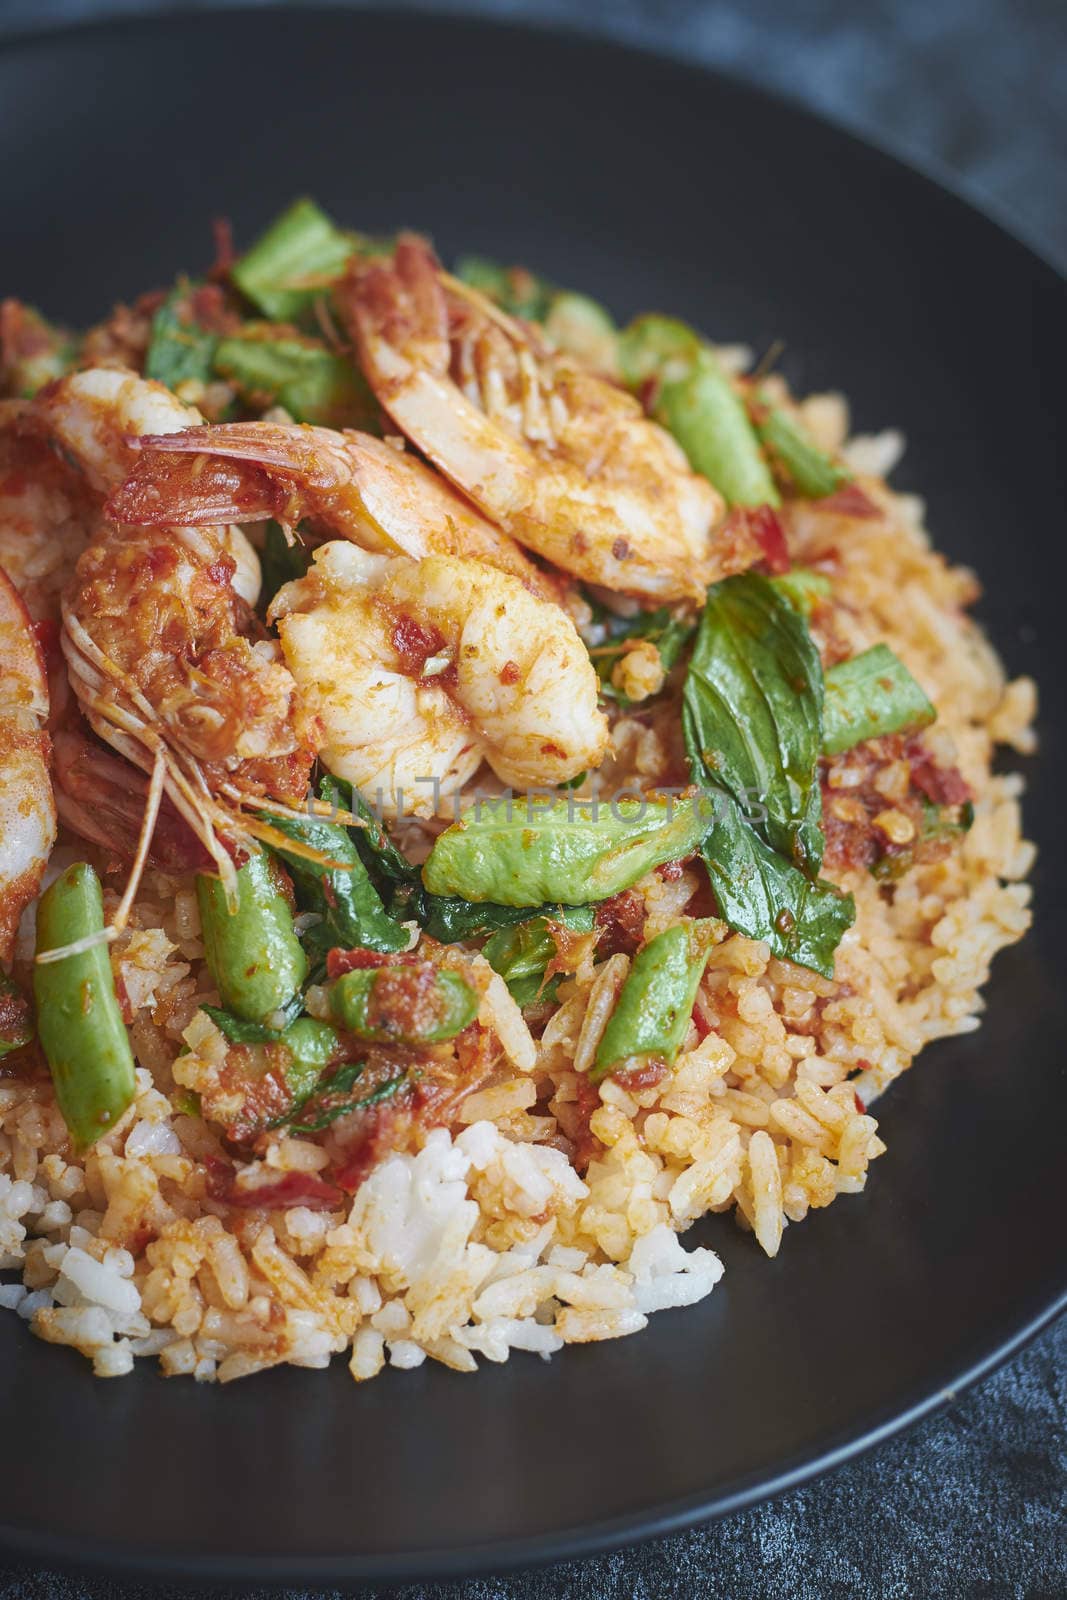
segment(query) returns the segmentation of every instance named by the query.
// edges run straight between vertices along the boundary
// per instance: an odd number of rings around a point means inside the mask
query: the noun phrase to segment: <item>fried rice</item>
[[[859,866],[828,866],[826,874],[855,895],[857,917],[838,948],[833,979],[774,957],[767,945],[719,927],[684,1048],[662,1078],[590,1081],[588,1071],[631,956],[585,954],[547,1014],[530,1023],[498,977],[487,978],[480,1019],[498,1038],[505,1070],[463,1102],[453,1125],[426,1131],[417,1148],[385,1154],[354,1194],[325,1209],[268,1202],[291,1177],[319,1173],[328,1160],[319,1142],[280,1131],[268,1137],[239,1181],[269,1196],[260,1206],[220,1198],[212,1175],[227,1157],[218,1128],[195,1113],[197,1098],[217,1085],[226,1042],[200,1005],[219,1001],[206,964],[193,881],[148,871],[112,962],[138,1065],[136,1099],[120,1122],[83,1156],[74,1154],[47,1075],[0,1078],[0,1299],[43,1339],[81,1351],[101,1377],[129,1373],[137,1357],[156,1357],[163,1373],[224,1382],[284,1363],[319,1368],[341,1354],[357,1381],[432,1359],[463,1373],[521,1350],[547,1357],[565,1346],[638,1333],[654,1312],[693,1304],[709,1294],[724,1270],[712,1248],[686,1248],[680,1237],[701,1217],[726,1212],[773,1258],[789,1225],[867,1185],[869,1165],[885,1151],[871,1106],[931,1040],[977,1029],[993,955],[1026,932],[1033,847],[1021,834],[1021,777],[993,773],[996,746],[1033,750],[1034,683],[1011,680],[966,610],[978,592],[974,577],[932,550],[919,501],[884,485],[902,443],[896,434],[845,442],[846,410],[838,397],[819,396],[802,407],[808,429],[825,447],[842,450],[880,514],[858,518],[816,505],[794,509],[788,529],[793,559],[834,547],[834,594],[852,651],[885,640],[937,704],[938,721],[926,740],[960,771],[974,798],[974,825],[947,850],[886,882]],[[679,702],[674,692],[613,722],[612,787],[651,787],[671,766]],[[676,874],[651,873],[636,886],[646,938],[680,920],[698,885],[686,866]],[[48,878],[74,858],[106,859],[62,832]],[[833,770],[830,805],[847,804],[856,770],[846,757]],[[20,930],[16,961],[33,959],[32,907]],[[893,811],[892,762],[878,776]]]

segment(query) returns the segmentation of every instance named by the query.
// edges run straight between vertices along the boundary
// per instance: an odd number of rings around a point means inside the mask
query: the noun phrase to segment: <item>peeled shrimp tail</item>
[[[227,518],[247,522],[274,519],[291,528],[308,513],[310,505],[329,509],[352,483],[352,467],[343,448],[344,436],[325,428],[257,422],[196,426],[173,433],[141,436],[131,443],[137,456],[128,475],[111,496],[106,510],[115,521],[141,526],[185,524],[192,526],[210,525]]]
[[[350,429],[342,433],[322,427],[252,422],[201,427],[129,441],[139,456],[125,482],[112,494],[106,510],[116,521],[141,526],[173,524],[203,525],[231,519],[245,522],[272,518],[291,530],[304,518],[373,552],[423,557],[432,554],[451,554],[482,561],[520,577],[534,592],[552,595],[553,587],[522,550],[431,469],[387,443]]]

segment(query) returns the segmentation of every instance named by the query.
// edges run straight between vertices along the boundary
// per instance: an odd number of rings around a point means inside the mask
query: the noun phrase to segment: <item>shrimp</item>
[[[725,507],[715,488],[691,470],[679,446],[627,393],[544,344],[535,329],[503,314],[480,294],[442,273],[426,241],[405,234],[391,260],[356,264],[339,295],[364,369],[380,404],[403,433],[501,529],[566,572],[601,586],[662,601],[704,597],[707,584],[724,574],[713,530]]]
[[[49,773],[49,740],[43,728],[48,716],[49,702],[44,660],[25,605],[7,573],[0,567],[0,842],[0,960],[10,959],[21,913],[37,894],[56,835],[56,813]]]
[[[123,756],[152,775],[141,842],[134,860],[134,882],[147,855],[148,841],[165,796],[195,833],[227,884],[233,883],[233,861],[222,840],[246,848],[250,839],[271,837],[270,825],[246,814],[249,807],[280,810],[303,801],[316,749],[318,726],[303,711],[296,684],[281,659],[277,641],[247,636],[257,628],[249,607],[259,588],[258,560],[240,531],[225,526],[124,528],[104,517],[98,533],[79,558],[63,598],[63,645],[72,687],[92,729]],[[72,460],[95,495],[109,494],[125,479],[133,458],[128,438],[144,428],[185,428],[200,418],[159,385],[113,369],[89,369],[52,384],[35,399],[31,421]]]
[[[236,519],[244,522],[273,518],[290,530],[304,517],[373,552],[417,557],[445,554],[480,560],[518,577],[534,592],[550,596],[549,582],[512,539],[498,530],[429,467],[387,443],[356,431],[259,421],[203,427],[130,441],[143,454],[127,481],[110,497],[109,510],[118,521],[140,525],[177,520],[191,524]]]
[[[271,607],[289,668],[325,728],[323,764],[394,814],[431,816],[473,776],[483,758],[504,783],[522,786],[558,784],[601,762],[608,742],[607,720],[597,706],[597,676],[573,623],[557,605],[531,594],[515,576],[466,559],[430,555],[421,560],[368,554],[347,543],[333,540],[316,550],[309,574],[281,588]]]
[[[157,437],[182,431],[203,423],[200,412],[178,400],[164,385],[118,368],[88,368],[51,383],[25,404],[19,426],[46,439],[73,463],[100,505],[123,483],[135,463],[138,437],[144,433]],[[252,607],[259,598],[261,579],[257,554],[239,527],[222,525],[220,535],[224,553],[234,559],[234,589]],[[167,518],[170,525],[181,519]]]
[[[153,529],[114,533],[89,546],[79,561],[64,600],[62,643],[73,688],[91,728],[117,751],[146,770],[163,769],[162,788],[229,878],[228,858],[215,834],[237,841],[258,829],[220,802],[253,808],[264,797],[292,806],[303,800],[316,749],[316,725],[303,712],[296,683],[280,659],[276,641],[252,641],[241,631],[248,615],[232,584],[233,564],[210,529]]]

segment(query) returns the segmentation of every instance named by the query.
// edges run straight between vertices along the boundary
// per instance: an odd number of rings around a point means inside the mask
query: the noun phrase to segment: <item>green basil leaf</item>
[[[199,285],[188,280],[180,280],[153,315],[144,368],[145,377],[161,382],[173,390],[181,383],[193,380],[207,385],[214,378],[214,358],[219,342],[219,334],[200,328],[193,314],[190,298]]]
[[[203,1004],[200,1009],[205,1013],[228,1041],[237,1044],[251,1045],[267,1043],[275,1044],[281,1041],[281,1032],[261,1024],[244,1020],[221,1008]]]
[[[392,840],[383,821],[351,785],[334,777],[333,783],[336,794],[350,812],[361,820],[362,826],[352,829],[353,842],[373,874],[391,884],[413,887],[421,885],[421,875],[418,867],[408,861]]]
[[[530,915],[530,908],[470,902],[459,896],[437,895],[416,887],[412,892],[400,891],[394,900],[395,914],[403,907],[405,915],[415,920],[432,937],[443,943],[454,943],[482,937],[521,921]]]
[[[524,978],[516,979],[508,983],[509,992],[521,1009],[537,1005],[554,1004],[557,1000],[560,977],[558,973],[545,983],[543,975],[531,974]]]
[[[339,863],[333,867],[324,867],[277,846],[273,851],[283,859],[293,880],[301,908],[319,914],[323,921],[310,930],[312,945],[323,951],[335,946],[346,948],[359,946],[382,952],[397,952],[409,944],[409,932],[387,914],[349,830],[340,823],[318,816],[297,819],[263,815],[278,831]],[[320,782],[320,798],[341,812],[347,809],[347,790],[328,774]]]
[[[298,1092],[294,1084],[294,1099],[288,1110],[267,1125],[272,1129],[283,1126],[292,1126],[313,1099],[317,1101],[329,1095],[348,1093],[365,1069],[365,1061],[358,1060],[345,1063],[338,1068],[331,1077],[320,1083],[318,1075]]]
[[[352,1063],[342,1069],[318,1088],[314,1096],[305,1103],[298,1118],[288,1123],[289,1129],[298,1135],[320,1132],[342,1117],[354,1111],[369,1108],[394,1096],[409,1081],[406,1072],[387,1080],[365,1095],[348,1097],[348,1092],[358,1080],[364,1069],[364,1063]]]
[[[545,997],[544,973],[549,963],[558,953],[550,922],[557,921],[577,932],[591,932],[596,920],[591,906],[576,907],[560,907],[558,916],[551,917],[543,915],[521,922],[513,927],[500,929],[488,941],[481,951],[493,969],[503,977],[518,1004],[527,1005]]]
[[[757,804],[765,813],[752,824],[769,845],[812,878],[817,874],[824,846],[817,767],[822,741],[823,676],[819,656],[804,619],[767,577],[750,571],[715,584],[709,591],[683,691],[683,729],[696,780],[726,790],[745,809]]]
[[[820,879],[814,882],[769,847],[754,831],[731,796],[721,795],[718,814],[701,847],[720,914],[732,929],[751,938],[765,940],[778,957],[810,968],[829,978],[833,977],[834,953],[841,938],[856,916],[854,898]]]

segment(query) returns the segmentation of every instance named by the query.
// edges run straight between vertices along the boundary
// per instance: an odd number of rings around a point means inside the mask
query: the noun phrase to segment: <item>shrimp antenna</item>
[[[137,890],[142,878],[161,805],[166,777],[166,754],[161,742],[156,748],[149,788],[143,813],[136,852],[121,901],[110,923],[117,932],[125,929]]]
[[[328,869],[337,865],[329,854],[286,835],[263,818],[248,814],[252,809],[303,821],[308,814],[226,784],[222,792],[233,804],[224,804],[211,792],[199,763],[190,755],[167,746],[155,726],[158,720],[153,708],[130,678],[98,647],[65,603],[62,645],[78,697],[95,732],[134,765],[151,773],[151,783],[133,868],[110,937],[125,926],[142,875],[164,793],[206,849],[223,884],[229,905],[236,905],[236,866],[226,843],[255,851],[261,843],[269,844]],[[313,813],[338,818],[327,802],[312,801]]]
[[[136,852],[123,895],[114,916],[105,928],[80,939],[38,954],[35,959],[38,964],[47,964],[84,952],[101,944],[111,943],[125,930],[133,903],[143,875],[163,796],[166,776],[166,753],[160,742],[156,747],[150,783],[142,816]]]

